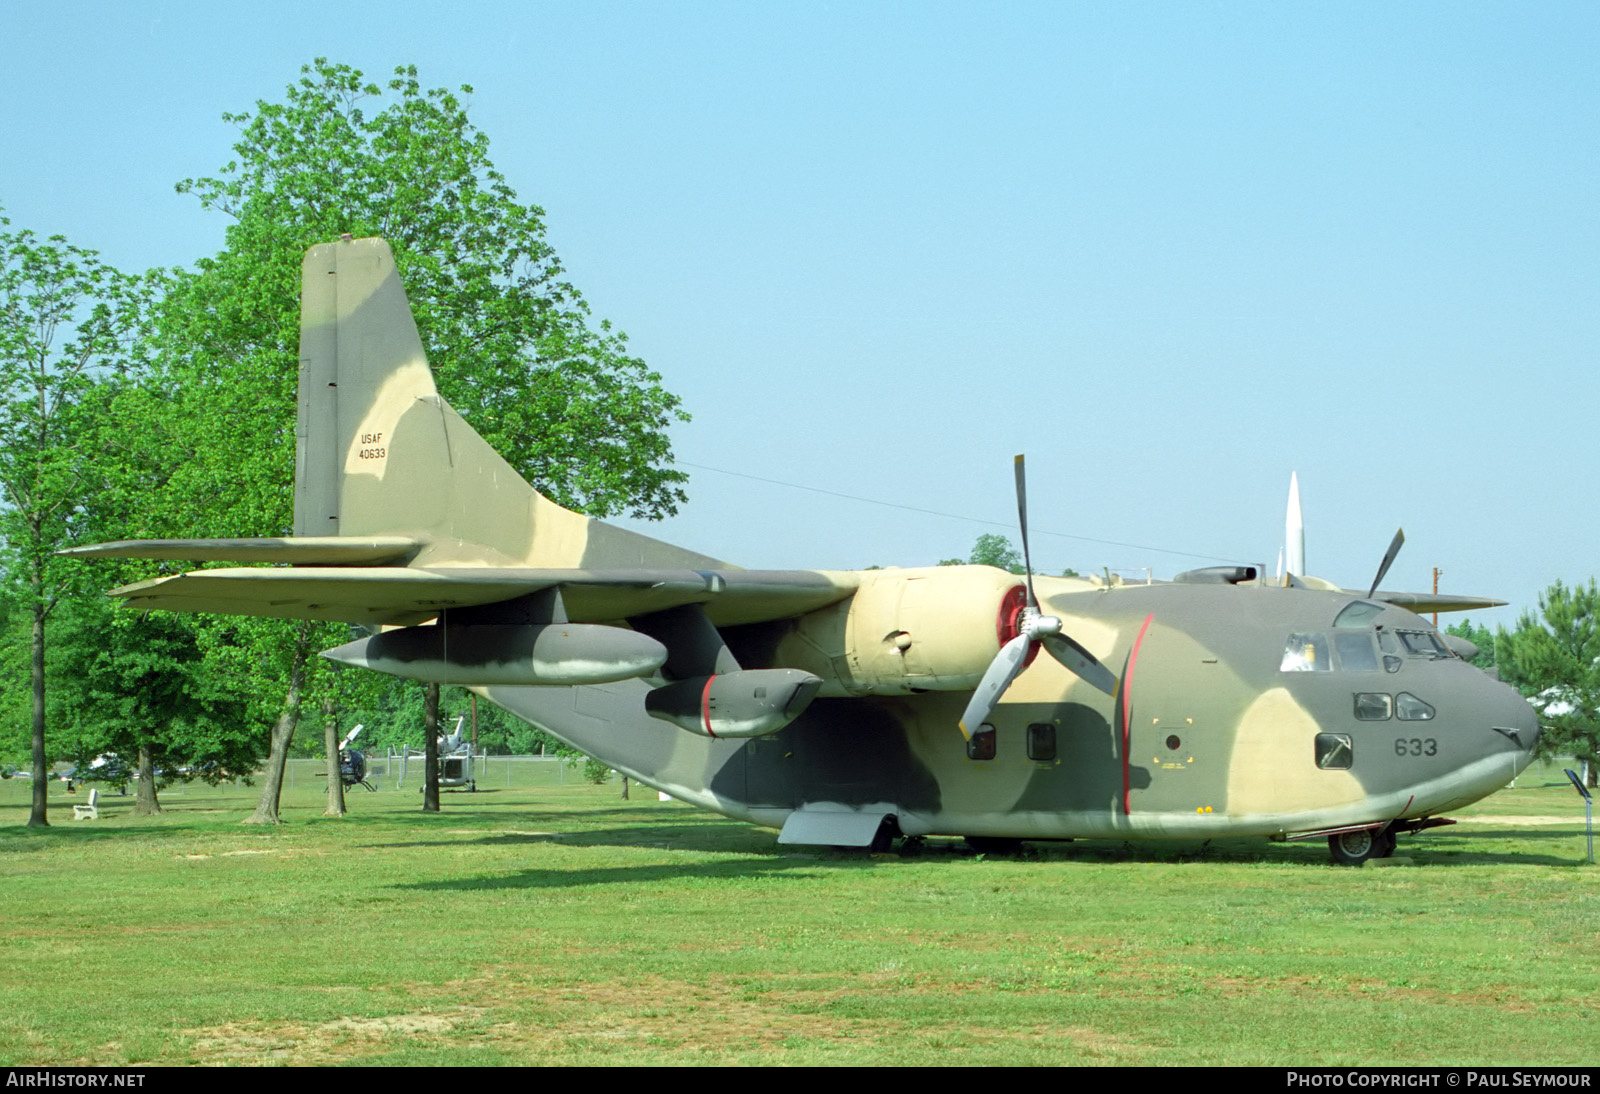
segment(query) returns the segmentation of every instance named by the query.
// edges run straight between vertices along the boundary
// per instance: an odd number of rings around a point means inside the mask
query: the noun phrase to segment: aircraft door
[[[1219,721],[1211,711],[1222,680],[1217,658],[1182,633],[1168,632],[1150,636],[1140,650],[1128,711],[1127,804],[1130,815],[1155,812],[1191,815],[1221,812],[1225,804],[1226,750],[1218,736]]]

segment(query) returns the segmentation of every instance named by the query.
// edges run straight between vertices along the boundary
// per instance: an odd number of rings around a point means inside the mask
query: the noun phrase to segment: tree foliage
[[[997,534],[987,533],[979,535],[967,560],[955,559],[941,560],[940,565],[959,565],[968,564],[993,566],[1015,574],[1025,573],[1021,551],[1006,537]]]
[[[1482,625],[1474,625],[1470,619],[1464,619],[1459,623],[1445,627],[1446,633],[1465,639],[1477,646],[1478,654],[1471,663],[1482,670],[1496,672],[1495,635]]]
[[[102,496],[107,460],[95,434],[112,380],[129,369],[143,314],[141,285],[58,235],[42,241],[30,230],[10,231],[8,220],[0,216],[0,543],[9,599],[30,618],[31,741],[34,787],[29,825],[45,825],[46,703],[45,668],[46,624],[62,598],[83,581],[82,565],[56,556],[56,551],[79,537],[87,526],[92,499]]]
[[[248,399],[258,421],[244,429],[231,415],[188,446],[190,453],[231,434],[229,459],[247,458],[278,491],[253,490],[257,505],[238,515],[274,532],[287,525],[293,462],[293,421],[300,257],[307,247],[345,235],[383,235],[393,247],[441,393],[529,481],[563,505],[599,516],[625,511],[642,518],[670,515],[683,500],[684,474],[671,468],[667,426],[687,416],[609,322],[594,323],[582,295],[568,281],[546,237],[541,208],[523,204],[489,160],[489,139],[471,124],[462,97],[445,89],[423,90],[414,67],[398,69],[385,88],[367,80],[358,69],[317,59],[278,103],[259,102],[254,112],[224,115],[242,130],[231,161],[215,176],[187,180],[178,187],[231,217],[226,251],[174,279],[165,316],[166,348],[187,389],[217,400],[217,414]]]
[[[58,707],[65,728],[56,735],[57,746],[86,767],[91,758],[106,753],[139,758],[141,774],[137,812],[157,812],[155,769],[163,770],[162,782],[179,777],[196,777],[214,783],[223,778],[254,772],[262,756],[260,733],[243,733],[250,708],[222,673],[208,672],[199,647],[202,638],[188,619],[169,613],[118,612],[100,597],[75,599],[57,632],[53,671],[67,686],[59,689]],[[214,628],[207,637],[218,640]]]
[[[1500,630],[1495,639],[1495,653],[1502,679],[1517,686],[1539,712],[1543,730],[1539,745],[1542,755],[1572,756],[1589,764],[1592,775],[1600,758],[1600,591],[1592,578],[1586,586],[1568,587],[1558,580],[1539,597],[1540,617],[1525,612],[1512,633]]]

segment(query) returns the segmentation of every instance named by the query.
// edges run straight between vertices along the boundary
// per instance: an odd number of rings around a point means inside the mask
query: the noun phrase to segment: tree
[[[1600,591],[1592,578],[1587,586],[1567,587],[1558,580],[1538,599],[1542,621],[1526,611],[1513,632],[1499,631],[1495,641],[1495,656],[1503,679],[1516,686],[1539,712],[1542,727],[1539,750],[1545,757],[1570,755],[1589,766],[1589,785],[1595,786],[1597,763],[1600,759]]]
[[[148,431],[150,453],[165,455],[163,504],[147,510],[148,535],[276,536],[291,531],[300,259],[305,248],[346,234],[386,236],[394,250],[441,393],[532,483],[560,504],[599,516],[623,511],[648,518],[670,515],[684,499],[684,474],[672,468],[667,426],[688,416],[607,321],[594,324],[581,294],[562,278],[562,268],[545,237],[542,209],[521,203],[489,160],[487,137],[475,129],[455,92],[422,89],[415,68],[399,68],[384,89],[351,67],[317,59],[278,103],[259,102],[254,112],[224,116],[242,130],[231,161],[217,176],[186,180],[177,187],[232,218],[224,251],[187,271],[170,273],[153,346],[160,364],[157,387],[138,396],[157,406],[160,424]],[[326,687],[326,670],[311,654],[343,637],[326,627],[263,624],[264,660],[280,665],[282,703],[269,773],[258,818],[276,820],[276,778],[303,696]]]
[[[6,572],[31,624],[30,655],[33,792],[29,826],[47,825],[45,728],[46,724],[45,644],[47,622],[64,596],[84,577],[82,564],[57,557],[54,552],[79,538],[87,515],[85,500],[96,494],[96,475],[103,465],[96,446],[84,443],[95,419],[90,400],[105,377],[127,370],[142,311],[139,282],[100,262],[95,252],[79,249],[57,235],[42,243],[31,231],[8,231],[10,221],[0,216],[0,492],[0,524]]]
[[[242,369],[261,374],[252,387],[271,395],[292,435],[295,369],[282,367],[298,355],[298,291],[301,254],[309,246],[347,234],[384,236],[393,248],[441,394],[515,467],[548,496],[567,507],[601,517],[624,511],[636,517],[670,516],[684,499],[685,474],[671,467],[667,426],[688,418],[643,361],[628,354],[626,337],[604,320],[594,327],[583,295],[561,278],[563,269],[546,239],[541,208],[522,204],[488,158],[489,138],[472,127],[461,99],[445,89],[422,90],[415,67],[399,68],[384,90],[351,67],[317,59],[288,90],[284,104],[257,103],[256,113],[223,116],[243,130],[232,162],[216,177],[186,180],[178,187],[233,218],[225,250],[175,286],[168,328],[193,354],[185,380],[211,379],[208,387],[235,387]],[[293,444],[278,449],[273,482],[289,481]],[[387,93],[387,106],[369,115],[363,105]]]
[[[959,565],[968,564],[993,566],[1015,574],[1023,574],[1024,568],[1021,552],[1006,537],[996,534],[982,534],[977,539],[968,560],[952,559],[942,560],[938,565]]]
[[[1495,635],[1482,625],[1474,626],[1469,618],[1445,628],[1446,633],[1462,638],[1474,644],[1478,650],[1478,655],[1472,659],[1472,664],[1479,668],[1492,673],[1496,671]]]
[[[58,708],[71,729],[56,736],[84,767],[94,756],[109,753],[136,758],[139,777],[134,813],[144,815],[161,812],[156,792],[159,783],[180,777],[197,777],[209,782],[254,770],[262,755],[255,738],[236,732],[249,707],[219,675],[206,672],[198,646],[200,640],[191,621],[166,613],[117,612],[100,596],[77,597],[66,609],[56,641],[55,673],[72,685],[58,689]]]

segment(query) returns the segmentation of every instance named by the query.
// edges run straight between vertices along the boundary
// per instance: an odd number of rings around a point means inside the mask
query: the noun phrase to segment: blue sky
[[[1600,345],[1600,8],[1590,4],[413,4],[67,4],[0,7],[0,93],[6,110],[0,200],[14,225],[65,235],[127,269],[186,263],[220,248],[225,221],[172,187],[225,164],[235,132],[220,116],[272,99],[317,55],[379,76],[415,63],[426,86],[473,85],[472,115],[520,197],[545,208],[550,238],[597,315],[613,320],[695,417],[673,439],[692,476],[689,506],[651,533],[750,567],[913,565],[967,553],[976,535],[1014,524],[1010,456],[1028,452],[1035,556],[1041,570],[1151,567],[1158,577],[1217,558],[1275,563],[1290,470],[1301,475],[1311,571],[1348,585],[1365,585],[1397,525],[1409,540],[1386,586],[1426,589],[1438,565],[1444,589],[1512,600],[1482,621],[1510,623],[1553,578],[1584,582],[1596,573],[1596,347]],[[940,517],[833,496],[838,493],[956,515]]]

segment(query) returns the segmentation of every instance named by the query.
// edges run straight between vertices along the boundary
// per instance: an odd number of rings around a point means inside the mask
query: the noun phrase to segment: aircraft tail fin
[[[408,536],[423,545],[414,564],[465,563],[538,565],[545,567],[722,565],[709,558],[572,513],[541,496],[439,396],[390,246],[383,239],[347,239],[311,247],[302,266],[302,306],[294,525],[295,537]]]

